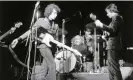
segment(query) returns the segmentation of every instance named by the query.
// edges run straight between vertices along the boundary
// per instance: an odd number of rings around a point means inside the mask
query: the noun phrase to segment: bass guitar
[[[2,42],[3,39],[10,34],[14,33],[17,27],[18,29],[22,24],[23,26],[22,22],[18,22],[14,24],[16,25],[13,27],[5,33],[4,34],[0,36],[0,45],[1,47],[5,47],[5,42]]]

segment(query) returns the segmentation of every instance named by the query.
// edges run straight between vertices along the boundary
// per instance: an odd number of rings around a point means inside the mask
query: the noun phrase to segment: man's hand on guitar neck
[[[103,23],[99,20],[97,20],[93,23],[95,23],[97,27],[103,28]]]

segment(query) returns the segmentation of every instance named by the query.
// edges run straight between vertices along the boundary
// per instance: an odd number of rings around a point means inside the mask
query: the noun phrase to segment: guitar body
[[[37,39],[39,43],[44,43],[49,47],[51,47],[50,43],[50,39],[54,39],[52,35],[49,34],[45,28],[41,27],[37,28],[37,38]],[[36,31],[35,33],[36,30],[34,30],[33,33],[33,37],[36,38]]]

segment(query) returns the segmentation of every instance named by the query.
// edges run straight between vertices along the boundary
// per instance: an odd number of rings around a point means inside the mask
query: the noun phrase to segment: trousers
[[[41,73],[44,75],[44,79],[41,80],[56,80],[56,65],[55,64],[54,58],[52,54],[52,52],[51,49],[45,45],[43,47],[39,48],[39,50],[42,56],[43,56],[43,61],[42,63],[41,66],[43,66],[44,67],[44,69],[46,69],[47,68],[47,70],[44,70],[44,72]],[[46,74],[46,77],[45,77]],[[45,72],[46,71],[46,72]]]
[[[109,77],[110,80],[122,80],[122,77],[120,69],[119,62],[118,63],[119,59],[119,55],[120,51],[109,49],[108,52],[108,56],[107,57],[108,61],[108,65]]]

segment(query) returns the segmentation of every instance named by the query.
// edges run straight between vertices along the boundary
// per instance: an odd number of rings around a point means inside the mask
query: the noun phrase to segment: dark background
[[[124,23],[123,38],[123,44],[125,49],[128,47],[133,46],[133,19],[133,2],[131,1],[113,1],[115,2],[107,1],[57,1],[53,2],[45,1],[41,1],[39,10],[40,12],[40,17],[43,17],[44,8],[50,3],[54,3],[58,5],[61,9],[61,13],[60,13],[55,21],[58,23],[60,28],[62,27],[62,19],[64,19],[69,18],[70,20],[65,24],[65,28],[68,32],[67,36],[66,34],[67,45],[71,46],[70,45],[70,42],[71,38],[78,34],[81,30],[83,35],[84,34],[83,31],[85,29],[85,25],[88,23],[93,22],[89,17],[89,14],[93,12],[94,13],[97,15],[98,19],[100,19],[103,23],[108,24],[109,24],[111,20],[106,16],[106,14],[105,10],[106,6],[110,4],[111,3],[115,3],[118,7],[118,9],[123,17],[125,24]],[[37,1],[0,1],[0,31],[3,33],[0,33],[2,35],[12,27],[14,26],[14,23],[19,21],[23,22],[23,26],[22,26],[18,29],[13,34],[3,40],[9,44],[11,41],[19,36],[29,29],[32,18],[33,13],[36,2]],[[2,75],[3,73],[3,80],[10,79],[11,74],[14,75],[11,73],[9,73],[11,66],[11,65],[19,67],[23,67],[17,63],[12,56],[8,50],[9,49],[1,48],[0,49],[0,70]],[[19,58],[22,62],[24,62],[26,57],[27,51],[27,47],[25,47],[25,41],[24,43],[16,45],[18,46],[14,49]],[[130,50],[126,50],[122,52],[123,58],[123,59],[128,62],[133,63],[133,52]],[[81,13],[81,14],[79,13],[80,11]]]

